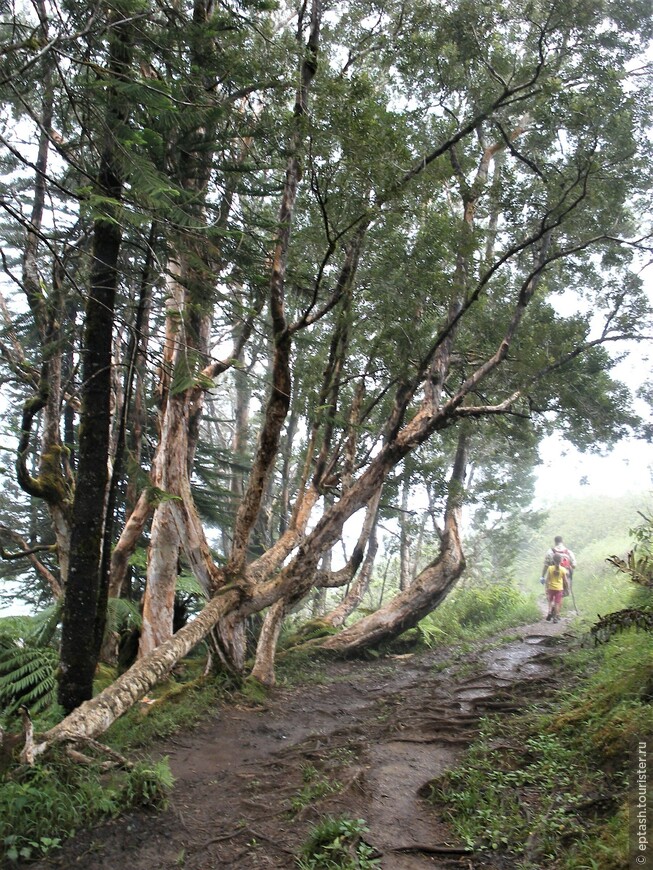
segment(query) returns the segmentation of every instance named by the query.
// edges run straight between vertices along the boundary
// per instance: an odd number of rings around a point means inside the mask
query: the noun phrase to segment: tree
[[[115,544],[114,568],[121,571],[154,510],[144,636],[169,637],[170,594],[179,552],[212,599],[197,620],[154,649],[103,698],[89,703],[50,736],[99,729],[194,643],[218,624],[225,660],[242,668],[242,621],[269,607],[254,672],[270,683],[280,620],[315,588],[343,586],[367,570],[374,551],[374,505],[394,500],[399,479],[409,488],[414,458],[430,452],[430,499],[439,521],[440,551],[394,602],[324,643],[346,651],[395,635],[438,604],[464,568],[458,517],[472,462],[488,505],[495,501],[513,456],[497,456],[490,446],[507,442],[528,454],[537,437],[557,426],[578,445],[608,444],[637,423],[624,388],[611,378],[607,346],[622,339],[649,340],[650,310],[632,262],[649,244],[643,216],[650,188],[646,127],[650,102],[648,71],[636,65],[652,29],[649,11],[580,2],[563,8],[554,2],[495,9],[464,1],[454,6],[350,3],[328,14],[317,0],[303,4],[288,18],[254,3],[142,9],[138,45],[146,47],[120,89],[130,109],[127,135],[117,140],[132,166],[124,177],[119,260],[133,280],[134,260],[126,251],[144,244],[140,226],[157,221],[159,274],[151,277],[153,322],[165,327],[166,340],[147,345],[163,359],[162,373],[148,372],[159,388],[158,432],[151,450],[150,478]],[[233,524],[219,536],[226,550],[212,550],[193,495],[193,471],[205,393],[213,389],[229,417],[233,366],[249,377],[250,452],[242,487],[230,487]],[[349,525],[360,524],[357,542],[342,568],[320,568]],[[579,309],[567,317],[556,311],[556,295],[574,293]],[[89,109],[88,84],[76,96],[69,116]],[[239,59],[245,49],[254,62],[249,74]],[[179,165],[162,143],[179,144]],[[218,425],[221,444],[228,444],[225,423]],[[233,455],[215,459],[227,471]],[[110,75],[103,84],[109,94],[117,79]]]

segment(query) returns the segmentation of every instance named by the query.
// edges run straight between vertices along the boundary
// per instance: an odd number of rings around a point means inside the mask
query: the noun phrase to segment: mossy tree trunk
[[[93,680],[104,631],[109,577],[107,560],[103,559],[103,549],[111,517],[107,516],[111,470],[111,445],[114,315],[118,277],[117,269],[122,235],[117,210],[122,191],[122,176],[117,153],[116,131],[126,118],[125,107],[114,87],[109,86],[105,139],[97,181],[98,192],[105,200],[105,213],[96,218],[94,224],[90,284],[85,313],[85,327],[82,351],[83,359],[77,483],[73,502],[70,569],[64,597],[59,683],[59,702],[68,713],[92,696]],[[116,81],[125,76],[131,61],[129,25],[117,23],[110,31],[110,69]]]

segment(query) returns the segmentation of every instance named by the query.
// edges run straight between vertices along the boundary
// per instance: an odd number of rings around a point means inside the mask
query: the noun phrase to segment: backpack
[[[560,554],[562,558],[561,561],[561,567],[565,568],[568,572],[571,567],[571,562],[569,554],[569,550],[563,545],[553,546],[552,552]]]

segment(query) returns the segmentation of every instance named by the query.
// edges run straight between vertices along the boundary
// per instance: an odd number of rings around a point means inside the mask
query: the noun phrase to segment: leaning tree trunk
[[[206,637],[220,617],[236,608],[241,594],[237,589],[230,588],[214,598],[195,619],[177,632],[174,637],[157,648],[153,653],[140,659],[106,689],[80,706],[50,730],[41,735],[42,739],[36,749],[36,755],[45,751],[51,745],[63,742],[97,737],[170,672],[177,662],[186,655]]]
[[[415,625],[438,606],[453,587],[465,568],[465,561],[460,538],[460,518],[462,503],[462,487],[464,479],[466,462],[466,436],[464,432],[460,436],[450,483],[450,496],[446,511],[444,532],[438,557],[421,572],[410,587],[392,600],[389,604],[340,633],[329,638],[321,644],[322,648],[349,654],[392,639]]]

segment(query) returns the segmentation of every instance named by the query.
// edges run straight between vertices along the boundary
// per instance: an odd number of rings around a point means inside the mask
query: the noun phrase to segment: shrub
[[[343,816],[338,818],[327,817],[314,827],[303,847],[301,855],[297,860],[297,866],[302,870],[369,870],[378,866],[378,859],[372,857],[374,850],[361,838],[368,829],[363,819],[351,819]]]

